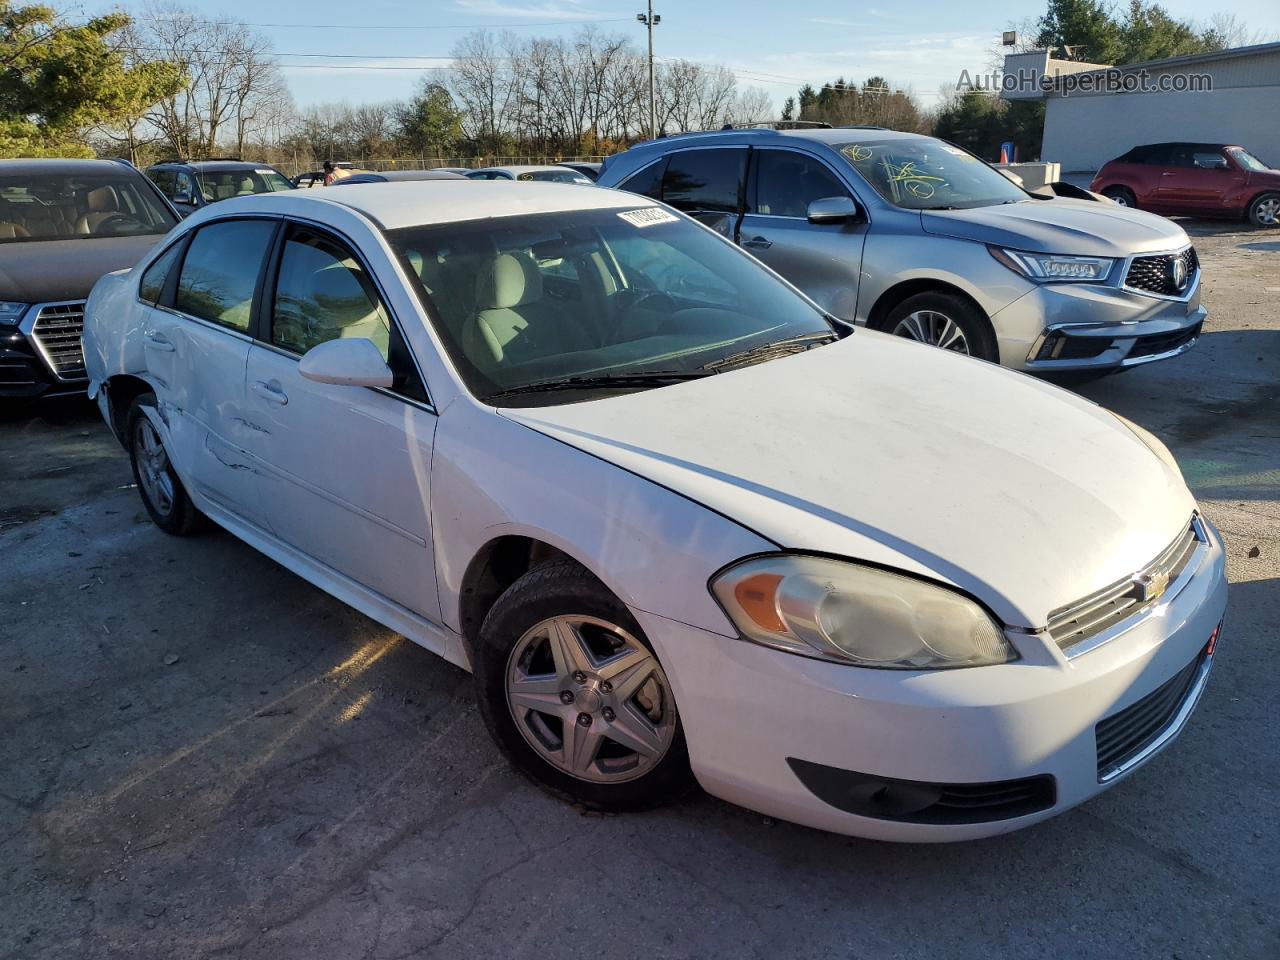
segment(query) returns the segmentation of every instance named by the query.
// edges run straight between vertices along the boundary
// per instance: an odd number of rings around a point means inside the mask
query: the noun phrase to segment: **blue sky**
[[[766,89],[779,104],[805,82],[817,84],[840,75],[860,80],[874,73],[886,76],[892,83],[910,86],[927,104],[936,101],[941,85],[953,85],[962,70],[987,72],[1002,29],[1040,13],[1044,5],[998,0],[977,4],[930,0],[872,6],[816,0],[789,0],[784,4],[754,0],[659,0],[654,9],[663,19],[655,34],[655,55],[725,64],[735,71],[741,84]],[[589,20],[603,30],[628,34],[640,48],[646,38],[634,15],[644,8],[640,0],[362,0],[358,4],[336,0],[218,0],[200,7],[208,15],[242,19],[270,38],[281,58],[294,98],[300,106],[324,100],[372,101],[402,98],[412,89],[423,67],[447,64],[446,58],[456,40],[472,28],[510,29],[521,35],[572,33]],[[1280,38],[1280,4],[1273,0],[1232,0],[1208,9],[1202,0],[1166,0],[1164,5],[1176,16],[1198,18],[1220,11],[1232,14],[1271,39]],[[124,10],[141,14],[142,3],[123,2]]]

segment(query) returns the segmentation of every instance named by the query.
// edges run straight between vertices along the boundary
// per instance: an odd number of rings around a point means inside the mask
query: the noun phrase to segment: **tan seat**
[[[483,267],[477,279],[477,312],[464,324],[461,334],[461,349],[468,359],[482,371],[489,371],[509,360],[511,351],[532,344],[530,326],[542,327],[542,278],[531,255],[521,252],[499,254]]]
[[[118,216],[121,212],[115,190],[110,186],[104,186],[89,191],[86,195],[87,211],[78,218],[74,229],[77,234],[88,235],[93,234],[101,223],[114,216]]]
[[[14,222],[4,221],[0,221],[0,239],[13,239],[21,237],[29,237],[30,233],[25,226]]]

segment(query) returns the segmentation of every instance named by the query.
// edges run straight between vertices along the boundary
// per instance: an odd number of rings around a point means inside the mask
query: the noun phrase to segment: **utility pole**
[[[648,0],[647,13],[636,14],[636,19],[647,27],[648,39],[648,96],[649,102],[648,117],[649,139],[656,139],[655,85],[653,39],[653,30],[661,21],[661,15],[654,15],[652,0]]]

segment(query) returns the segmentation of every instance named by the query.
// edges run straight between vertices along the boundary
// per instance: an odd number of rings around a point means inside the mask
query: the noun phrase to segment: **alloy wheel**
[[[167,456],[162,443],[153,425],[144,417],[138,421],[134,437],[133,454],[138,470],[138,476],[144,492],[156,512],[166,517],[172,512],[175,500],[175,490]]]
[[[653,653],[626,630],[603,619],[585,616],[558,616],[543,621],[528,629],[515,645],[507,661],[506,692],[508,706],[522,736],[544,760],[573,777],[594,783],[615,783],[636,779],[655,767],[668,752],[676,732],[676,711],[668,680]]]
[[[968,341],[963,330],[954,320],[942,313],[930,310],[920,310],[907,315],[893,328],[892,333],[918,342],[967,355],[971,353]]]
[[[1255,215],[1258,223],[1268,226],[1276,226],[1280,221],[1280,198],[1273,197],[1260,202],[1255,209]]]

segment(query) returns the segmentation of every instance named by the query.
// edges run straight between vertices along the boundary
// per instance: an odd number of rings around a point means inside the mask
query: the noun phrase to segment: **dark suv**
[[[208,204],[233,197],[295,189],[294,183],[278,169],[267,164],[237,160],[207,160],[203,161],[172,161],[155,164],[146,170],[146,174],[161,190],[183,217]]]
[[[0,161],[0,401],[85,390],[85,376],[81,342],[84,303],[93,284],[104,274],[132,266],[179,221],[174,209],[147,178],[124,161],[92,160],[28,159]]]

